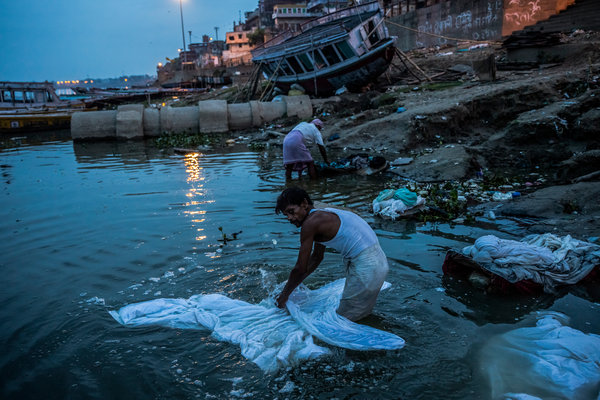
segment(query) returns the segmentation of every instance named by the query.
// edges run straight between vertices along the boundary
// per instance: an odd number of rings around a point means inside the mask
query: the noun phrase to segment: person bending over
[[[325,147],[320,131],[324,127],[323,122],[319,119],[315,119],[310,123],[302,122],[293,128],[285,137],[283,143],[283,160],[285,169],[286,179],[291,179],[292,175],[292,171],[297,171],[300,179],[303,169],[308,169],[310,178],[315,179],[317,176],[316,170],[312,156],[306,145],[316,143],[325,163],[329,164]]]
[[[300,247],[296,264],[291,271],[287,283],[276,300],[278,308],[284,308],[291,293],[301,283],[317,268],[323,259],[325,248],[330,247],[340,252],[343,257],[346,281],[337,313],[353,321],[359,320],[371,313],[388,272],[388,264],[387,259],[379,244],[376,234],[362,218],[352,212],[333,208],[315,209],[312,201],[306,191],[295,186],[284,190],[278,197],[275,210],[277,214],[283,213],[290,223],[301,228]]]

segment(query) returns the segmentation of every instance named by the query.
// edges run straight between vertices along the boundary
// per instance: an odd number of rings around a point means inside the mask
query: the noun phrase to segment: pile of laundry
[[[365,153],[351,155],[332,162],[328,165],[323,163],[318,164],[319,169],[323,172],[340,173],[356,173],[362,175],[370,175],[374,173],[382,171],[388,168],[389,164],[385,158],[381,156],[371,156]]]
[[[568,319],[566,315],[554,312],[539,314],[536,326],[516,329],[492,338],[483,348],[481,354],[481,368],[488,378],[492,392],[490,398],[528,400],[555,399],[584,400],[600,398],[600,336],[593,334],[587,334],[567,326]]]
[[[258,304],[252,304],[239,300],[231,299],[221,294],[195,295],[187,299],[158,299],[127,305],[116,311],[110,311],[111,316],[121,324],[129,327],[154,325],[184,329],[207,329],[212,331],[212,336],[219,340],[239,345],[243,356],[256,364],[266,372],[274,372],[281,368],[296,365],[305,360],[314,359],[331,353],[329,348],[314,343],[313,336],[330,345],[356,350],[394,350],[404,347],[404,340],[396,335],[350,321],[336,313],[346,280],[340,279],[315,290],[310,290],[303,285],[295,289],[287,303],[289,313],[276,307],[273,299],[269,297]],[[381,290],[392,286],[386,282]]]
[[[493,235],[482,236],[475,241],[474,245],[463,248],[462,253],[486,270],[512,283],[529,280],[542,286],[545,292],[554,293],[557,286],[575,284],[579,282],[600,265],[600,245],[574,239],[569,235],[562,237],[548,233],[540,235],[529,235],[520,241],[501,239]]]
[[[373,212],[377,215],[390,218],[393,220],[402,216],[410,214],[410,211],[415,211],[420,210],[425,203],[425,199],[416,194],[405,187],[398,189],[386,189],[380,192],[376,199],[373,202]]]

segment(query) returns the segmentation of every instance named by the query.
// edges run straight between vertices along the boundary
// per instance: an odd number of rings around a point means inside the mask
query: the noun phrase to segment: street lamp
[[[182,6],[182,0],[179,0],[180,6],[181,26],[182,33],[183,47],[184,55],[183,53],[183,58],[184,58],[183,62],[186,62],[186,52],[185,54],[186,48],[185,40],[184,27],[183,17]],[[182,71],[183,69],[183,64],[182,66]]]

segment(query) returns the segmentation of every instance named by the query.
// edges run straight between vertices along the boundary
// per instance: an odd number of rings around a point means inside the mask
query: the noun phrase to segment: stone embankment
[[[247,103],[229,104],[224,100],[211,100],[199,101],[197,106],[173,107],[151,107],[145,108],[140,104],[120,105],[117,110],[78,112],[73,114],[71,121],[71,136],[75,140],[120,139],[130,139],[159,136],[164,133],[222,133],[230,131],[262,126],[266,123],[286,116],[301,119],[311,118],[313,109],[310,98],[305,96],[279,96],[277,101],[267,102],[251,101]]]

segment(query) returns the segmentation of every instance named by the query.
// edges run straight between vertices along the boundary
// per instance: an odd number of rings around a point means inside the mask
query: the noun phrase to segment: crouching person
[[[371,313],[388,272],[387,259],[379,244],[376,234],[362,218],[352,212],[331,208],[315,209],[312,201],[305,190],[294,187],[284,190],[278,197],[275,212],[284,214],[290,223],[301,228],[300,247],[297,261],[289,276],[287,283],[277,299],[277,307],[284,308],[290,294],[301,283],[317,268],[323,259],[325,248],[330,247],[340,252],[343,256],[346,280],[341,300],[337,312],[348,319],[355,321],[363,318]]]

